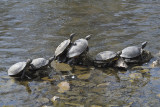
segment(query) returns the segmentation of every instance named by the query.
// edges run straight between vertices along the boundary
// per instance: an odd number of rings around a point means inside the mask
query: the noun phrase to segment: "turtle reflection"
[[[19,78],[11,78],[11,80],[15,83],[19,85],[23,85],[25,88],[27,93],[28,92],[30,95],[32,92],[32,91],[29,85],[29,81],[23,81]]]
[[[135,95],[139,95],[142,92],[138,91],[146,86],[146,85],[150,80],[149,72],[145,73],[142,73],[139,71],[143,69],[137,70],[130,70],[134,73],[138,73],[142,76],[141,77],[136,79],[130,78],[130,75],[134,75],[131,72],[127,71],[120,71],[117,69],[110,68],[106,69],[101,69],[103,68],[97,69],[91,69],[91,67],[88,71],[87,68],[79,66],[75,66],[74,70],[71,72],[76,75],[81,78],[79,78],[72,80],[67,80],[68,85],[69,83],[70,89],[66,91],[65,90],[65,94],[61,93],[55,95],[58,96],[58,101],[57,99],[56,104],[58,104],[64,102],[64,104],[71,104],[69,105],[75,104],[79,104],[87,105],[89,101],[89,104],[95,104],[104,106],[109,105],[124,105],[124,101],[126,105],[127,105],[134,100],[132,98],[133,95],[135,99],[136,98]],[[88,78],[85,78],[85,75],[90,75],[86,77]],[[98,98],[99,100],[96,99]]]

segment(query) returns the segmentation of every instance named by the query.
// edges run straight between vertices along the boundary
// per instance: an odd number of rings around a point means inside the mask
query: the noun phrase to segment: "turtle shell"
[[[26,66],[26,62],[19,62],[11,66],[8,70],[8,75],[11,76],[17,75],[24,70],[25,66]]]
[[[64,40],[56,49],[55,51],[55,55],[56,57],[63,53],[65,50],[69,45],[71,41],[69,38],[68,40]]]
[[[115,58],[117,55],[117,53],[112,51],[103,51],[105,52],[101,52],[97,54],[95,59],[101,61],[106,61],[110,59]]]
[[[81,54],[87,49],[88,45],[88,41],[85,39],[79,39],[75,41],[69,50],[67,54],[68,59],[69,58],[72,58],[80,55]]]
[[[47,60],[44,58],[36,58],[38,59],[34,59],[31,64],[36,68],[34,69],[37,69],[47,66],[47,65],[49,62],[49,60]]]
[[[124,58],[134,58],[140,55],[141,53],[141,48],[140,48],[136,46],[129,46],[131,47],[127,47],[122,50],[122,54],[120,56]]]

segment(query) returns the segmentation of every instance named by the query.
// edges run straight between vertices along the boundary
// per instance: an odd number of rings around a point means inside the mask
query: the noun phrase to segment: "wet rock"
[[[56,61],[53,61],[51,64],[52,67],[57,71],[71,71],[72,69],[73,68],[69,65],[65,63],[60,63]]]
[[[155,55],[156,57],[160,57],[160,51],[156,54]]]
[[[105,87],[97,87],[90,89],[92,93],[96,93],[103,94],[105,93],[106,89]]]
[[[144,69],[139,71],[142,73],[147,73],[151,70],[147,69]]]
[[[54,104],[55,100],[56,102],[58,98],[59,100],[59,96],[53,96],[55,97],[51,98],[51,100]]]
[[[77,78],[85,80],[86,79],[90,79],[88,78],[92,75],[89,73],[85,74],[82,74],[77,76]]]
[[[143,67],[141,66],[135,66],[130,69],[132,70],[143,70]]]
[[[88,74],[90,69],[89,67],[83,66],[73,66],[73,72],[75,75]]]
[[[158,59],[152,62],[154,63],[150,64],[152,65],[150,66],[154,68],[155,67],[160,67],[160,59]]]
[[[155,95],[159,98],[160,98],[160,94]]]
[[[40,79],[43,79],[41,80],[48,81],[54,81],[57,80],[53,78],[51,79],[47,77],[44,77]]]
[[[105,82],[107,83],[102,83],[97,85],[97,87],[104,87],[110,85],[110,82]]]
[[[71,84],[76,87],[91,87],[89,88],[96,86],[96,84],[89,82],[82,81],[76,80],[72,80],[71,82],[70,80],[70,84]]]
[[[151,54],[152,53],[146,50],[144,50],[142,56],[142,63],[146,63],[150,61],[151,58],[153,58],[153,55]]]
[[[120,81],[121,80],[127,81],[129,78],[127,75],[123,74],[119,74]]]
[[[135,80],[138,79],[142,78],[142,74],[140,73],[131,73],[129,76],[130,78]]]
[[[91,105],[91,107],[101,107],[103,106],[95,105]]]
[[[45,104],[49,102],[49,99],[47,98],[41,98],[37,99],[37,102],[43,104]]]
[[[41,107],[52,107],[54,106],[50,106],[45,105],[43,106]]]
[[[75,103],[65,102],[66,105],[78,107],[84,107],[84,105]]]
[[[59,87],[58,91],[59,93],[63,93],[69,90],[70,88],[70,84],[66,81],[64,81],[60,83],[57,85]]]

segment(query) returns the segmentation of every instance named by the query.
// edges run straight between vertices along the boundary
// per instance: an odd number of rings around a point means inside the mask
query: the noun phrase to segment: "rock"
[[[155,68],[153,67],[159,67],[160,65],[160,59],[158,59],[154,61],[153,62],[151,65],[151,67]]]
[[[77,78],[85,80],[86,79],[90,79],[88,78],[92,75],[89,73],[85,74],[82,74],[77,76]]]
[[[132,73],[128,76],[132,79],[139,79],[143,77],[141,73]]]
[[[48,81],[54,81],[57,80],[53,78],[51,79],[47,77],[44,77],[40,79],[43,79],[41,80]]]
[[[151,70],[147,69],[144,69],[139,71],[142,73],[147,73]]]
[[[57,71],[71,71],[72,69],[73,68],[69,65],[64,63],[59,63],[55,61],[54,60],[51,64],[52,67]]]
[[[69,90],[70,88],[70,84],[66,81],[64,81],[60,83],[57,85],[59,87],[58,92],[63,93]]]
[[[58,99],[60,98],[57,96],[53,96],[55,97],[51,98],[51,100],[53,103]]]
[[[155,95],[160,98],[160,94]]]
[[[95,105],[91,105],[91,107],[101,107],[103,106]]]
[[[104,87],[110,85],[110,82],[105,82],[107,83],[102,83],[97,85],[97,87]]]
[[[37,99],[37,102],[40,103],[45,104],[49,102],[49,99],[47,98],[41,98]]]

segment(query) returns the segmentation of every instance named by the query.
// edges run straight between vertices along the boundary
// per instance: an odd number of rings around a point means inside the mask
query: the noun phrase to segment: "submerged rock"
[[[138,79],[142,78],[143,77],[141,73],[131,73],[129,76],[130,78],[135,80]]]
[[[160,67],[160,59],[158,59],[154,61],[153,62],[151,65],[151,67]]]
[[[57,99],[61,98],[57,96],[53,96],[55,97],[51,98],[51,100],[54,104],[55,101],[57,101]]]
[[[142,73],[147,73],[151,70],[147,69],[144,69],[139,71]]]
[[[59,87],[58,91],[59,93],[63,93],[69,90],[70,88],[70,84],[66,81],[64,81],[60,83],[57,85]]]
[[[87,74],[82,74],[77,76],[77,78],[85,80],[85,79],[89,79],[91,75],[90,73],[85,73]]]
[[[71,71],[72,69],[73,68],[69,65],[65,63],[60,63],[56,61],[53,61],[51,64],[52,67],[57,71]]]
[[[37,102],[43,104],[45,104],[49,102],[49,99],[47,98],[41,98],[37,99]]]

